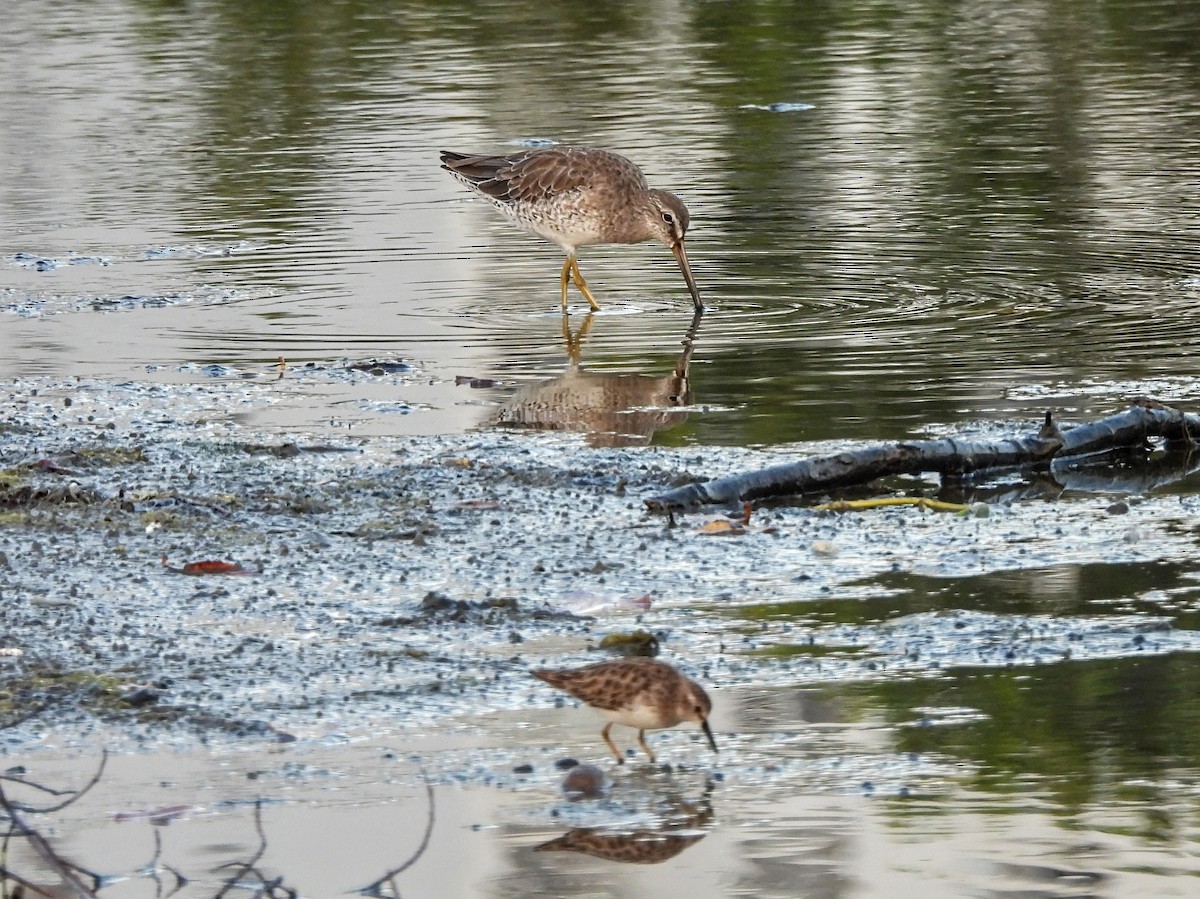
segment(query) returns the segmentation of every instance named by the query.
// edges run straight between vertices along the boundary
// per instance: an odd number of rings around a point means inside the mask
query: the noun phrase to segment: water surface
[[[692,375],[696,412],[657,440],[765,443],[831,437],[890,438],[973,417],[1035,417],[1046,405],[1088,415],[1146,391],[1180,402],[1196,397],[1197,193],[1200,123],[1191,8],[1182,3],[1030,3],[956,8],[864,2],[824,8],[716,3],[544,11],[511,2],[430,3],[383,11],[375,3],[287,4],[212,1],[186,9],[172,3],[20,4],[8,21],[0,94],[0,254],[5,377],[47,373],[185,380],[208,377],[206,363],[257,371],[284,357],[290,364],[379,357],[412,361],[423,376],[384,391],[423,414],[376,413],[365,386],[328,385],[282,401],[267,421],[288,427],[345,424],[377,432],[450,432],[480,423],[513,386],[562,375],[568,364],[557,307],[558,248],[521,233],[436,167],[439,147],[500,152],[532,138],[617,148],[643,165],[653,183],[680,192],[692,209],[691,257],[711,312],[700,329]],[[588,248],[582,265],[605,304],[581,350],[589,370],[668,374],[691,315],[685,289],[665,247]],[[481,394],[454,384],[455,375],[500,379],[501,388]]]

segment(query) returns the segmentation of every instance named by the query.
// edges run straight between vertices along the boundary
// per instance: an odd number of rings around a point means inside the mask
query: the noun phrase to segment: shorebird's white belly
[[[585,221],[581,221],[577,227],[565,227],[559,228],[528,220],[517,216],[515,220],[524,228],[554,243],[558,244],[568,251],[578,247],[598,244],[604,242],[595,229],[587,227]]]
[[[673,726],[679,722],[669,719],[664,720],[662,709],[656,706],[643,704],[637,704],[626,708],[611,710],[600,709],[601,714],[607,719],[619,724],[641,730],[652,729],[659,729]]]
[[[578,247],[610,242],[604,236],[604,220],[591,209],[581,208],[576,200],[570,197],[558,197],[546,207],[531,209],[525,206],[495,200],[491,200],[510,220],[526,230],[561,246],[569,252]]]

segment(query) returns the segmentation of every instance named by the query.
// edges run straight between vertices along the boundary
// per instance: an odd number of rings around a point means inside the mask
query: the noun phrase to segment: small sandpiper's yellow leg
[[[570,260],[573,271],[574,282],[587,301],[588,301],[593,311],[599,310],[600,306],[590,290],[580,271],[576,258],[573,255]]]
[[[656,757],[645,741],[644,736],[645,730],[639,730],[638,735],[638,741],[645,752],[649,760],[652,764],[656,762]]]
[[[610,736],[610,731],[613,722],[609,722],[602,730],[602,735],[616,759],[618,764],[624,764],[624,759]]]

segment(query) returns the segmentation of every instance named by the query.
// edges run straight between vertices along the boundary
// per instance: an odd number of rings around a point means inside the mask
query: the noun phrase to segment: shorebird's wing
[[[573,148],[541,148],[520,153],[500,156],[472,156],[444,151],[441,155],[443,167],[485,195],[505,203],[535,204],[575,190],[600,188],[618,183],[645,188],[644,175],[635,164],[621,156],[604,151]]]
[[[555,687],[564,690],[587,704],[603,710],[617,710],[629,708],[648,691],[654,691],[656,686],[644,667],[627,664],[622,660],[599,663],[576,669],[538,669],[531,672],[537,677]]]

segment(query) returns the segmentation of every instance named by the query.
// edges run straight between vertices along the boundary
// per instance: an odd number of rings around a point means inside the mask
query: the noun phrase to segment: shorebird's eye
[[[669,225],[674,224],[675,219],[672,213],[665,211],[661,214],[663,221]]]

